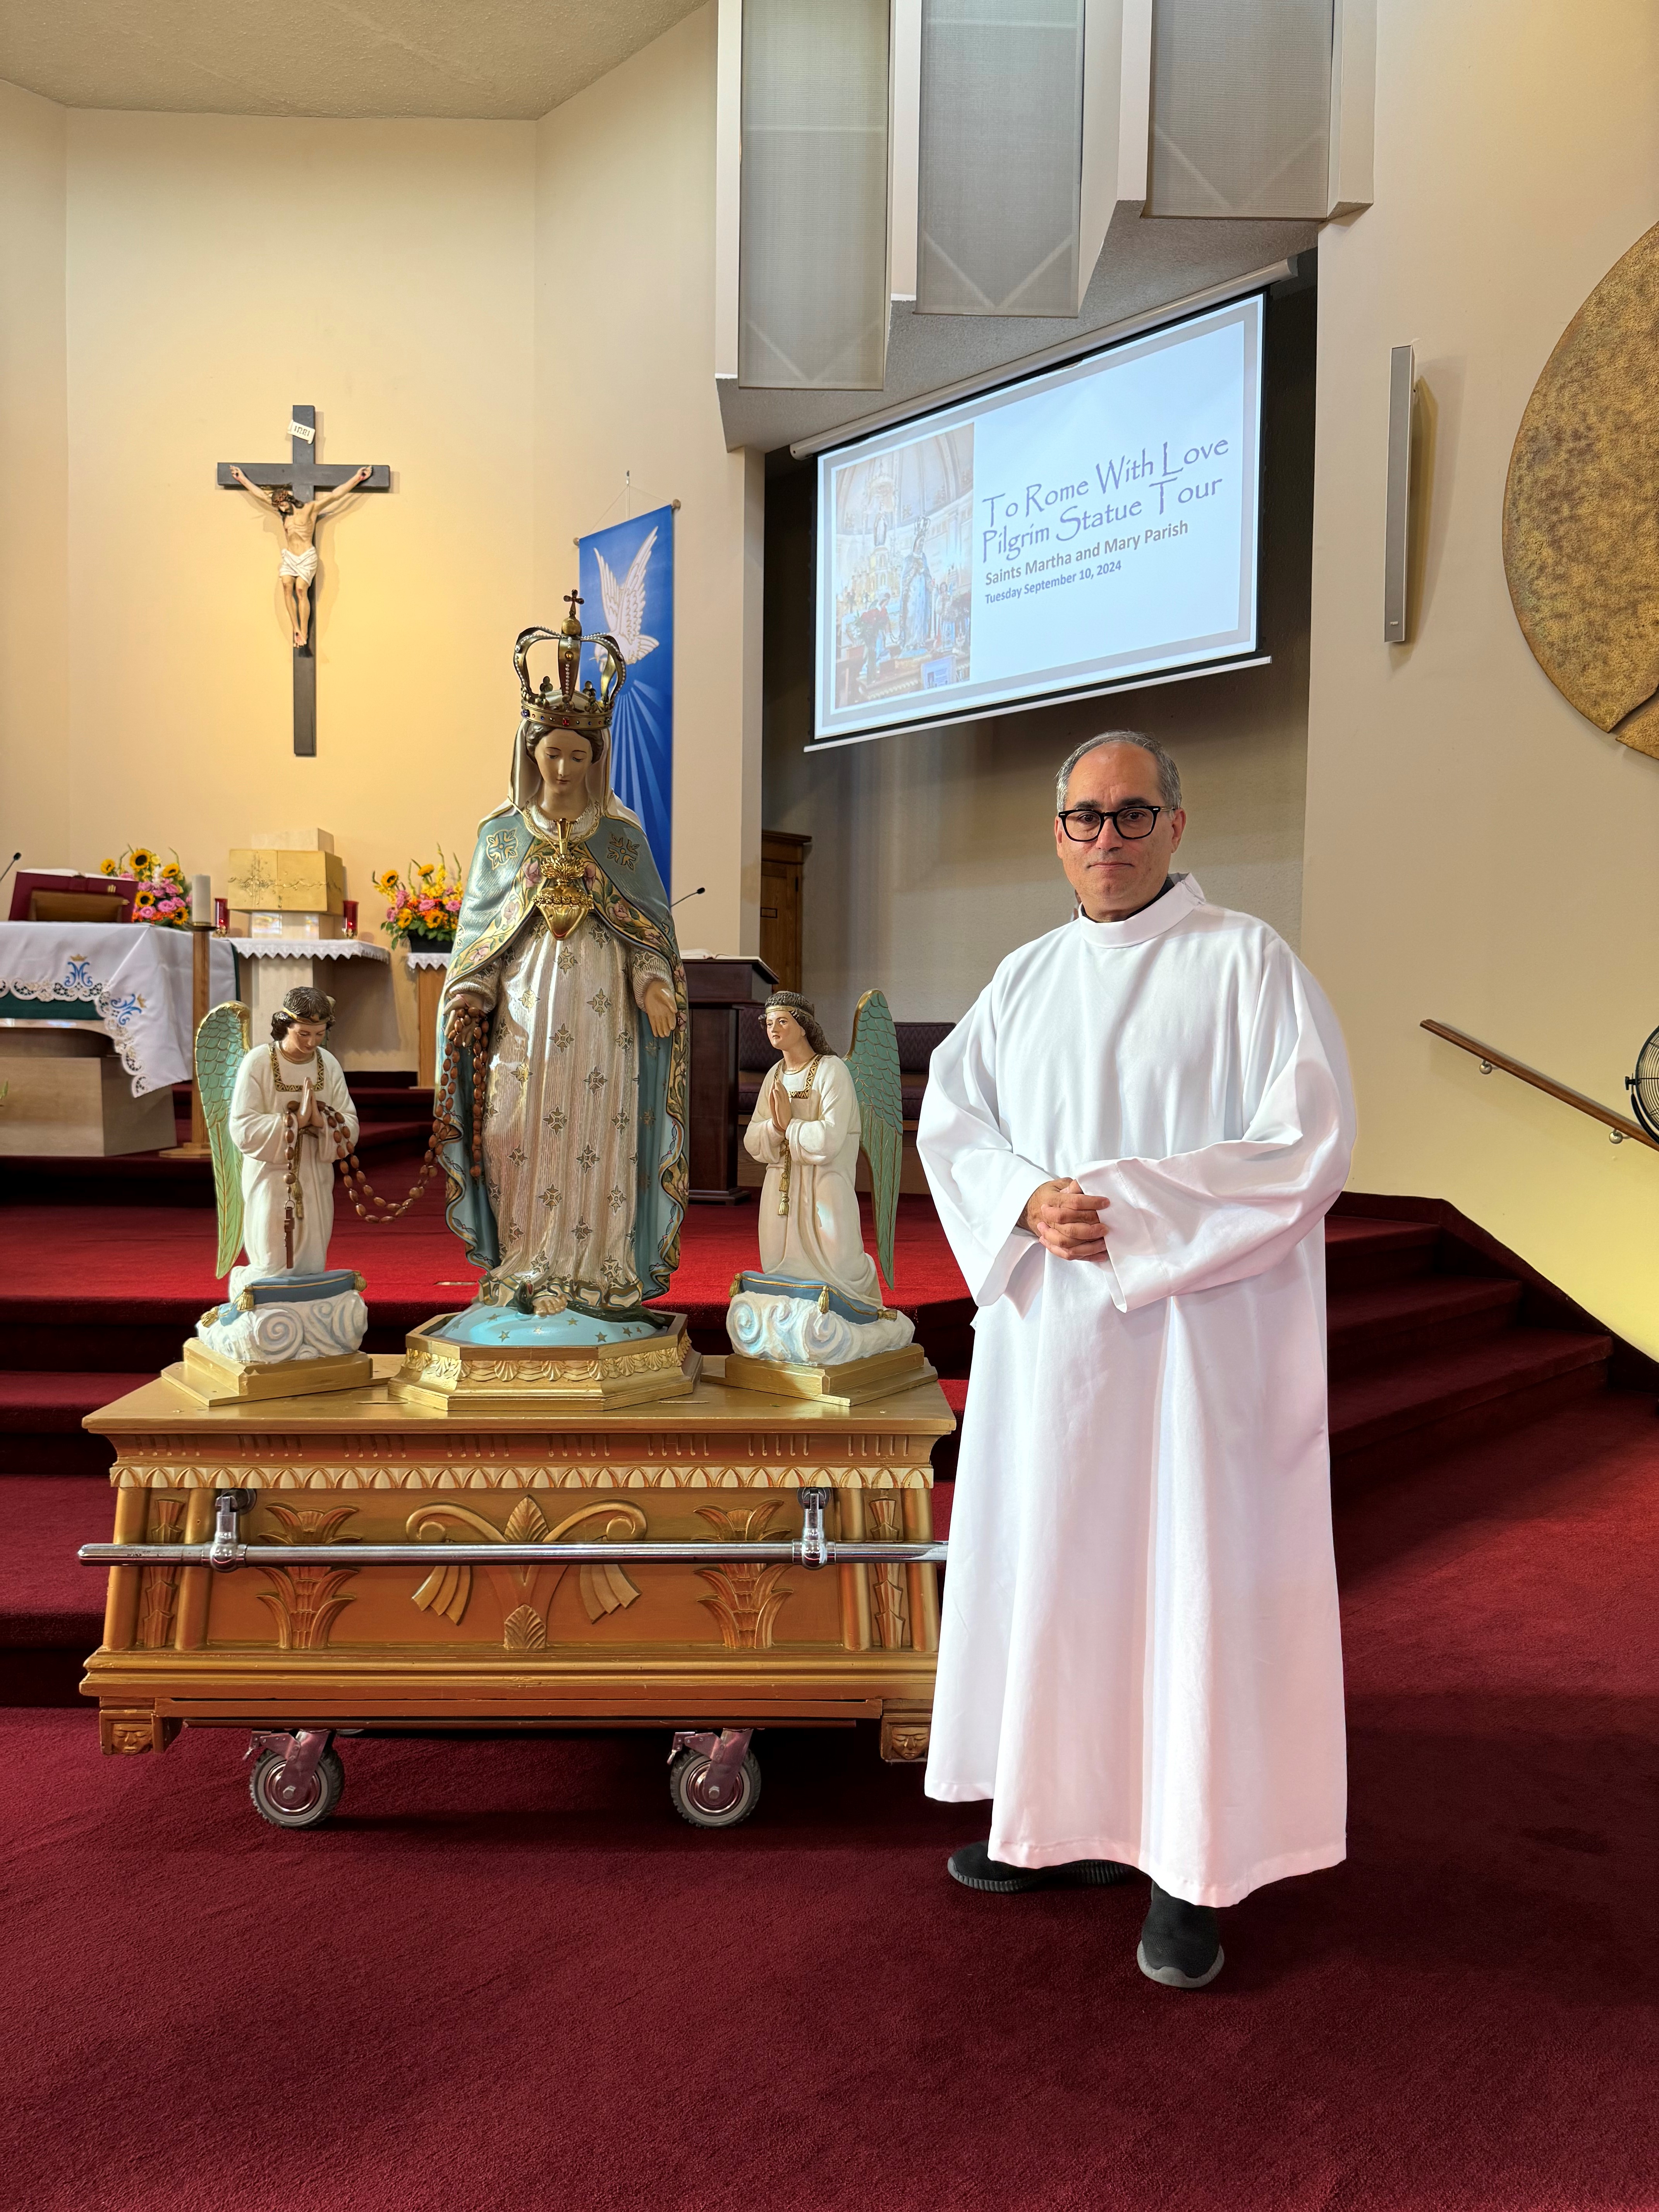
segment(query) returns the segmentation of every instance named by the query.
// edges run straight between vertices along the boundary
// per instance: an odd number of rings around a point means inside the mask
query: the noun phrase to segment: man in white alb
[[[1057,1881],[1109,1884],[1138,1867],[1153,1883],[1137,1958],[1154,1981],[1201,1988],[1223,1965],[1216,1911],[1266,1882],[1337,1863],[1345,1856],[1346,1776],[1340,1651],[1329,1508],[1322,1218],[1346,1177],[1354,1121],[1340,1030],[1317,985],[1267,925],[1215,906],[1170,864],[1185,825],[1176,766],[1156,739],[1114,731],[1078,747],[1059,776],[1055,846],[1079,903],[1073,921],[1011,954],[933,1060],[917,1140],[944,1226],[979,1308],[951,1530],[927,1790],[942,1800],[992,1800],[991,1838],[953,1854],[950,1872],[972,1888],[1006,1893]]]

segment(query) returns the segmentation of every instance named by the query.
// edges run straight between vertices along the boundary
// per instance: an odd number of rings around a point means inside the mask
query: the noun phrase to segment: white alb
[[[992,1800],[991,1855],[1024,1868],[1101,1856],[1132,1863],[1187,1901],[1226,1906],[1264,1882],[1339,1862],[1345,1854],[1346,1775],[1341,1666],[1329,1504],[1322,1218],[1346,1181],[1354,1125],[1344,1047],[1328,1001],[1283,941],[1260,921],[1212,906],[1189,877],[1125,922],[1078,920],[1011,955],[933,1060],[917,1139],[945,1228],[980,1310],[953,1516],[927,1789],[936,1798]],[[1107,1200],[1105,1261],[1061,1261],[1018,1225],[1034,1188],[1060,1176]]]
[[[343,1121],[349,1144],[356,1144],[359,1122],[339,1062],[321,1047],[309,1061],[289,1061],[273,1042],[252,1048],[240,1066],[228,1118],[231,1139],[243,1157],[244,1239],[246,1263],[231,1270],[228,1295],[234,1301],[246,1283],[269,1280],[288,1271],[283,1221],[288,1202],[285,1112],[301,1103],[306,1079]],[[312,1275],[325,1269],[334,1212],[336,1133],[325,1124],[300,1133],[296,1141],[295,1174],[303,1213],[297,1207],[293,1236],[292,1271]]]

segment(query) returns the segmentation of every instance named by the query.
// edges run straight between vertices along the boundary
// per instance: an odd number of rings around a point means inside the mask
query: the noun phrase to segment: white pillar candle
[[[211,928],[214,919],[211,876],[205,874],[198,874],[191,880],[191,927],[200,928]]]

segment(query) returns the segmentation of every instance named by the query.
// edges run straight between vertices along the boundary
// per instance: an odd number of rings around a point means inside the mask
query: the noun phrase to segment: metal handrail
[[[870,1543],[825,1538],[820,1554],[801,1541],[723,1544],[716,1540],[527,1543],[372,1543],[345,1540],[327,1545],[111,1542],[84,1544],[76,1555],[82,1564],[103,1565],[161,1564],[206,1567],[329,1565],[339,1567],[375,1565],[438,1566],[451,1564],[521,1566],[554,1565],[706,1565],[726,1563],[791,1564],[815,1566],[839,1564],[944,1563],[948,1554],[945,1540]]]
[[[799,1540],[728,1544],[710,1540],[489,1543],[422,1542],[377,1544],[345,1540],[327,1545],[248,1544],[240,1540],[240,1516],[254,1504],[258,1493],[237,1489],[216,1493],[215,1536],[207,1543],[95,1542],[81,1547],[76,1556],[82,1564],[109,1565],[161,1564],[224,1570],[255,1567],[472,1565],[524,1566],[609,1565],[793,1564],[815,1569],[839,1564],[945,1564],[948,1556],[947,1541],[870,1542],[829,1538],[823,1520],[831,1492],[827,1487],[807,1486],[799,1489],[804,1525]]]
[[[1608,1127],[1614,1143],[1632,1139],[1659,1152],[1659,1143],[1634,1121],[1620,1115],[1581,1093],[1449,1026],[1426,1018],[1419,1026],[1480,1060],[1483,1073],[1499,1069]]]

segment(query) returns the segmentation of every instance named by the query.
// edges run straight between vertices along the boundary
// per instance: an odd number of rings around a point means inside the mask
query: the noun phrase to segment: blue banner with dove
[[[605,630],[617,637],[629,674],[613,711],[611,780],[618,798],[639,817],[664,885],[671,896],[673,747],[673,508],[665,506],[579,539],[579,578],[583,628],[590,635]],[[580,674],[599,686],[600,676],[596,649],[585,647]]]

